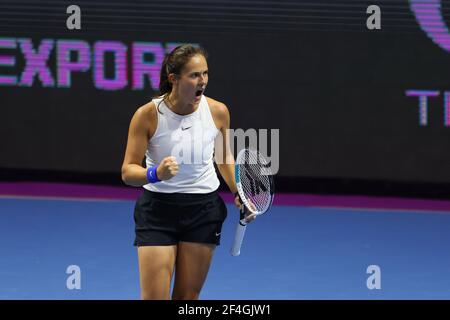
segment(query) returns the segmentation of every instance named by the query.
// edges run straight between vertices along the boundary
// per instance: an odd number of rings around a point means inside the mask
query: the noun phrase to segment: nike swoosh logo
[[[215,235],[218,236],[222,233],[217,233],[216,231]]]
[[[191,125],[190,127],[182,128],[183,131],[188,129],[192,127]]]

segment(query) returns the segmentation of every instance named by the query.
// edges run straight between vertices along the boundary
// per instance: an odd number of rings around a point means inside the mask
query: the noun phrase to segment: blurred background
[[[280,169],[277,175],[277,190],[291,192],[333,192],[438,197],[446,197],[450,179],[450,121],[446,118],[449,100],[444,93],[450,91],[449,52],[437,45],[421,27],[407,1],[377,1],[382,13],[381,30],[368,30],[366,26],[368,1],[206,1],[78,1],[81,12],[81,30],[68,30],[66,25],[68,1],[38,1],[10,1],[0,0],[1,65],[0,98],[1,107],[0,128],[0,178],[5,181],[26,180],[76,182],[121,185],[120,170],[125,148],[129,122],[136,109],[150,100],[157,92],[162,55],[179,43],[194,43],[205,47],[209,54],[210,79],[206,94],[226,104],[231,112],[232,128],[280,129]],[[419,125],[419,96],[407,96],[408,90],[434,91],[438,95],[428,97],[428,124]],[[450,9],[449,1],[442,1],[442,17],[447,17]]]
[[[10,196],[55,196],[90,198],[101,185],[103,198],[128,199],[124,208],[102,209],[128,213],[123,221],[131,222],[131,213],[139,188],[124,187],[120,171],[124,155],[129,123],[134,112],[157,94],[160,66],[164,55],[178,44],[191,43],[204,47],[209,54],[209,83],[205,94],[226,104],[231,112],[231,128],[260,129],[279,129],[279,170],[275,178],[276,189],[280,196],[275,204],[291,206],[301,220],[304,205],[355,208],[364,207],[403,210],[433,210],[450,213],[450,114],[450,34],[447,26],[450,19],[450,0],[325,1],[321,0],[262,0],[128,1],[104,0],[71,2],[56,0],[0,0],[0,175],[4,220],[12,225],[3,224],[4,231],[22,227],[22,220],[11,217],[15,209],[21,212],[39,211],[34,203],[20,209]],[[81,8],[81,30],[68,30],[66,8],[74,3]],[[370,15],[366,11],[371,4],[381,8],[381,30],[368,30],[366,23]],[[354,295],[323,295],[303,296],[288,288],[285,292],[294,292],[293,296],[269,295],[260,298],[357,297],[368,289],[363,288]],[[437,270],[425,265],[418,273],[433,270],[436,275],[450,265],[448,258],[441,256],[443,262]],[[380,253],[400,239],[387,237],[378,248]],[[437,227],[449,226],[448,215],[439,215],[434,222]],[[447,239],[437,238],[430,246],[441,253]],[[314,198],[314,196],[365,196],[346,202],[340,198]],[[359,239],[347,239],[342,243],[359,243],[363,251],[372,246]],[[450,284],[440,282],[442,297],[450,297]],[[132,225],[122,245],[131,251]],[[436,229],[431,228],[421,236],[430,240]],[[324,218],[333,230],[341,223]],[[137,289],[132,287],[128,297],[135,297]],[[12,288],[1,297],[14,296]],[[211,290],[210,298],[229,297],[217,295]],[[136,267],[131,269],[136,286]],[[44,297],[62,297],[55,293]],[[227,191],[223,182],[219,190]],[[411,199],[408,204],[398,199]],[[5,270],[15,269],[11,263]],[[329,266],[322,260],[324,270]]]

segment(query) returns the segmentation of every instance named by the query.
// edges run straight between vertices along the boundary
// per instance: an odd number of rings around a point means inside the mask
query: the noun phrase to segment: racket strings
[[[249,150],[245,150],[242,161],[238,162],[240,169],[240,175],[241,185],[246,198],[242,200],[248,202],[247,207],[252,208],[254,212],[264,212],[270,204],[272,196],[271,191],[271,180],[270,169],[268,169],[268,162],[257,151]]]

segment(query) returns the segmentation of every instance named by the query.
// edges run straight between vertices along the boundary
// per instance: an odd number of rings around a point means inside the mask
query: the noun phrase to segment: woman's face
[[[206,86],[208,82],[208,68],[206,60],[203,55],[198,54],[192,57],[191,57],[182,70],[177,82],[177,91],[181,98],[182,99],[189,103],[198,104],[205,90]]]

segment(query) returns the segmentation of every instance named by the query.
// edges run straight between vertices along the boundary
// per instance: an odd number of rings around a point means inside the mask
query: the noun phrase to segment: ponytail
[[[171,55],[169,54],[170,55],[166,55],[163,61],[160,73],[159,95],[160,96],[166,95],[166,94],[171,92],[172,88],[172,84],[169,82],[168,77],[168,61]]]

